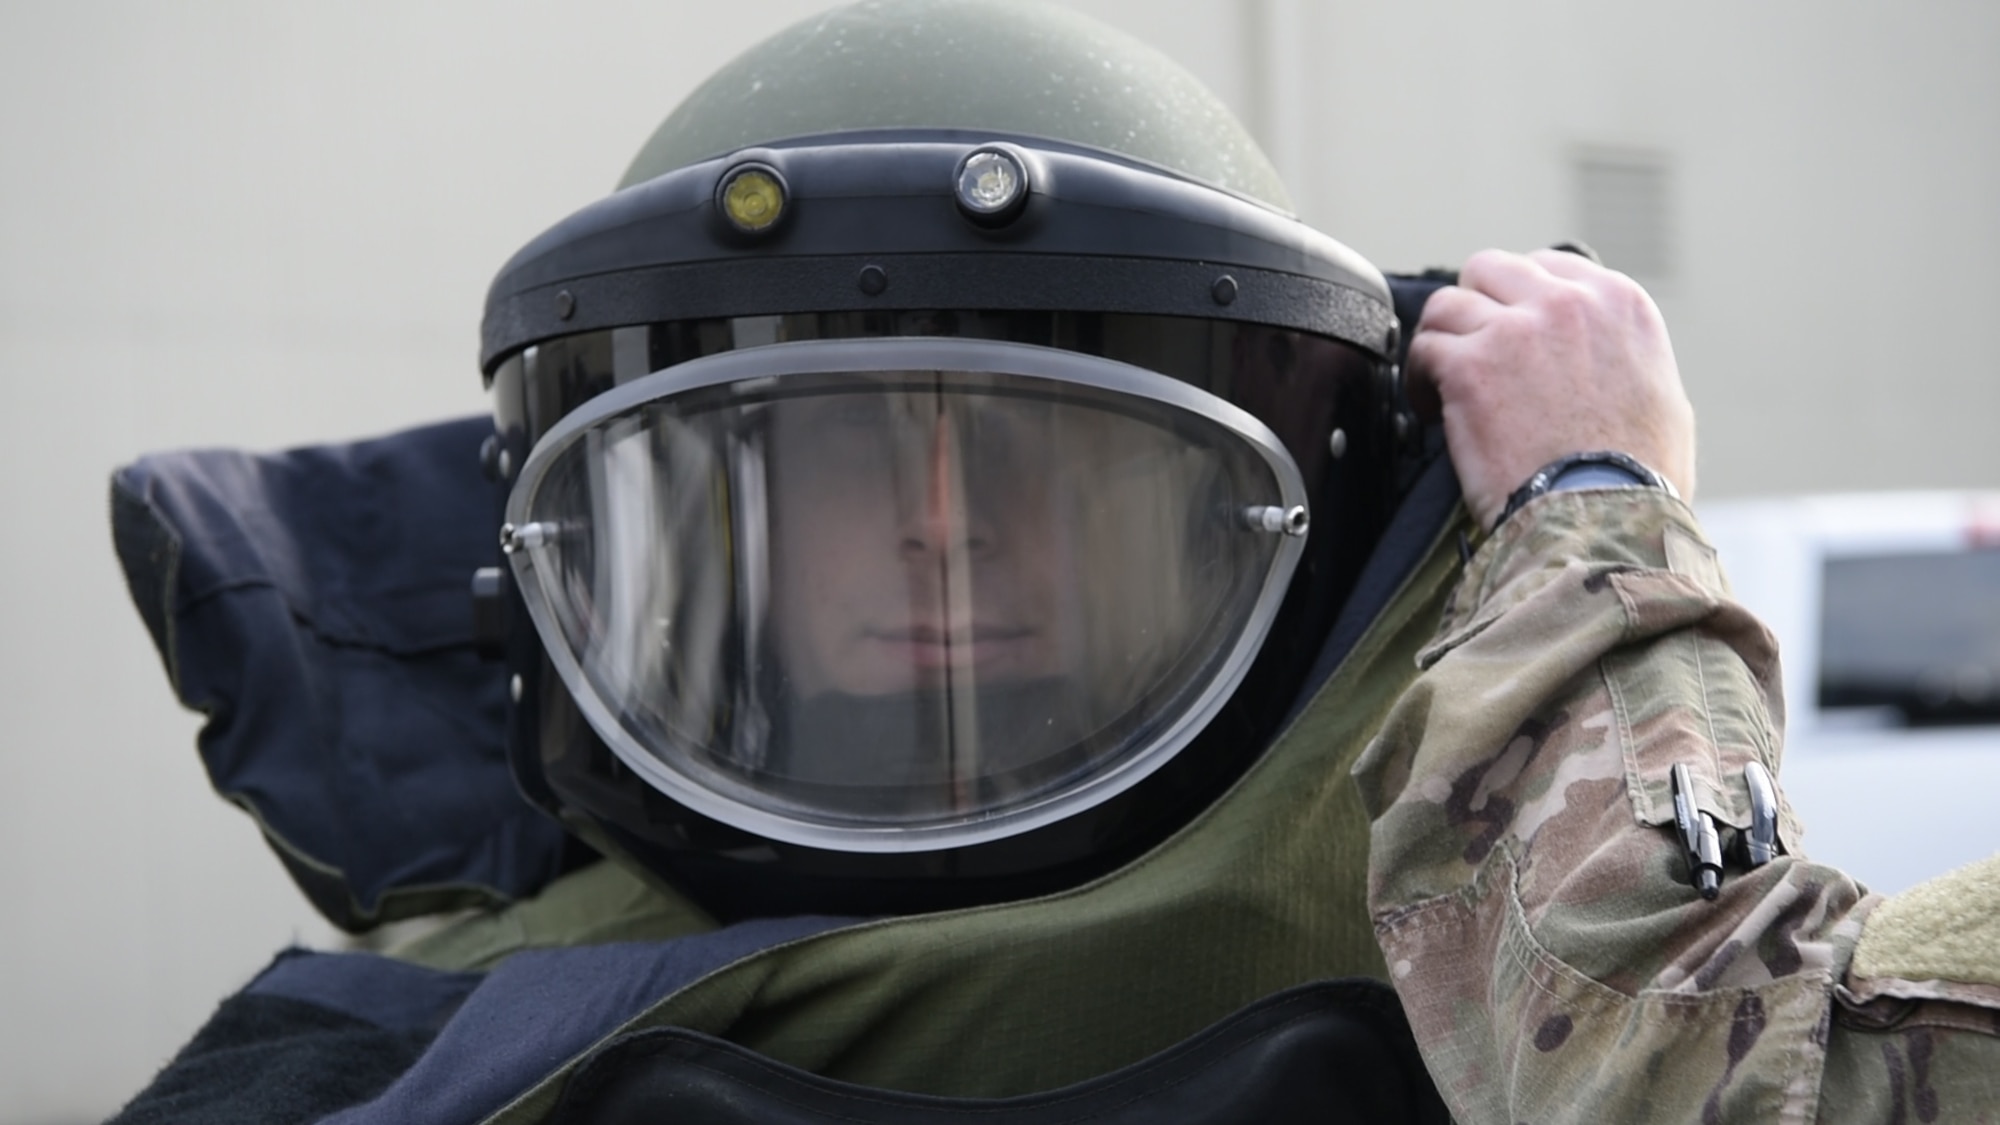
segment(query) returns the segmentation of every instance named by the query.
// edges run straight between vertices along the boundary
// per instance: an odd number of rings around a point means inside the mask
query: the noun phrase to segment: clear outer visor
[[[614,754],[660,791],[704,815],[770,839],[846,852],[924,851],[969,846],[1029,831],[1094,806],[1139,782],[1192,740],[1242,679],[1276,612],[1303,545],[1305,493],[1292,459],[1264,425],[1225,401],[1157,373],[1069,351],[973,339],[888,338],[786,343],[711,356],[647,375],[590,400],[551,430],[534,448],[509,499],[503,540],[542,642],[580,708]]]

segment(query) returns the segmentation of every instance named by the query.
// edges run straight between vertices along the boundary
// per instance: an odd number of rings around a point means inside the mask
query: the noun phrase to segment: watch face
[[[1592,451],[1567,455],[1544,466],[1529,477],[1523,485],[1511,494],[1495,524],[1496,528],[1529,502],[1549,492],[1587,488],[1644,487],[1664,491],[1678,499],[1680,495],[1669,480],[1631,456],[1618,451]]]

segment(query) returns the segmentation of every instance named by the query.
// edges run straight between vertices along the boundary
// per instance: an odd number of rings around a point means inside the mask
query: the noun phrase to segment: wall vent
[[[1572,171],[1577,235],[1596,250],[1606,265],[1644,281],[1661,281],[1672,277],[1677,263],[1672,216],[1672,168],[1665,154],[1625,150],[1586,150],[1573,157]]]

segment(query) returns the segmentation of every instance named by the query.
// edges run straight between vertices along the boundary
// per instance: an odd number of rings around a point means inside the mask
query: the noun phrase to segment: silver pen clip
[[[1719,832],[1712,817],[1697,807],[1691,774],[1684,762],[1671,766],[1670,777],[1676,826],[1689,868],[1689,882],[1707,901],[1718,897],[1723,870]]]
[[[1778,854],[1777,837],[1777,801],[1775,784],[1769,772],[1760,761],[1752,760],[1746,763],[1743,773],[1751,804],[1751,823],[1742,841],[1747,865],[1753,868],[1766,864]]]

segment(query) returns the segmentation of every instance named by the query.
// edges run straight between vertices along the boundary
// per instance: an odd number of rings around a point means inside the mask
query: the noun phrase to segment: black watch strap
[[[1613,484],[1656,489],[1678,498],[1678,492],[1667,478],[1625,453],[1614,451],[1591,451],[1571,454],[1553,461],[1539,469],[1511,494],[1494,525],[1496,529],[1527,503],[1549,492],[1560,490],[1565,477],[1575,478],[1587,471],[1592,480],[1577,481],[1577,485],[1588,487]]]

